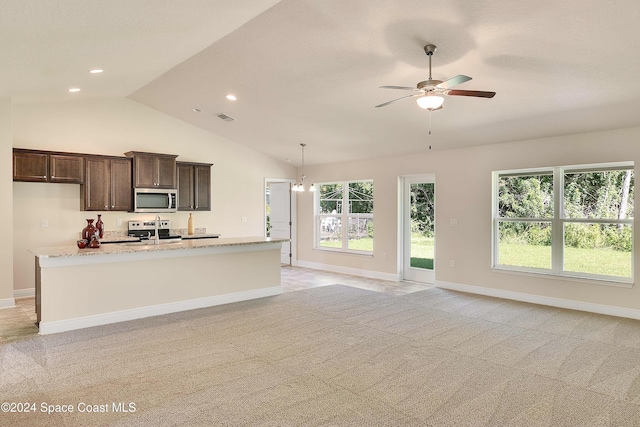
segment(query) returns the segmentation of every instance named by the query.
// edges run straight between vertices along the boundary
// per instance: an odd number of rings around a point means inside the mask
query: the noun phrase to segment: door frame
[[[297,265],[297,213],[296,215],[297,207],[292,193],[290,190],[291,224],[291,265]],[[270,183],[285,183],[296,184],[296,179],[278,178],[264,178],[263,201],[263,234],[266,238],[266,225],[267,190]]]
[[[406,235],[407,226],[410,230],[410,223],[407,225],[407,211],[409,203],[407,203],[410,192],[407,188],[411,183],[432,182],[435,186],[436,182],[435,173],[424,173],[420,174],[406,175],[398,177],[398,256],[397,263],[400,280],[407,281],[416,281],[407,278],[407,274],[405,266],[405,256],[410,256],[410,245],[411,237]],[[436,263],[435,256],[437,241],[437,231],[434,243],[434,259],[433,280],[420,283],[435,284]],[[435,219],[437,207],[434,210],[434,228],[436,223]]]

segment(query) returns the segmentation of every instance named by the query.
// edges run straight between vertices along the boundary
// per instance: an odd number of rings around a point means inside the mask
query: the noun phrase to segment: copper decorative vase
[[[88,223],[86,227],[82,230],[82,239],[86,239],[89,243],[92,240],[93,236],[97,233],[97,229],[96,228],[93,224],[94,219],[86,219],[87,223]]]
[[[100,243],[97,237],[97,235],[94,235],[92,239],[89,244],[89,247],[92,248],[99,248],[101,244]]]
[[[104,224],[101,218],[101,214],[98,214],[98,218],[96,222],[95,227],[98,231],[98,236],[99,238],[103,238],[104,234]]]

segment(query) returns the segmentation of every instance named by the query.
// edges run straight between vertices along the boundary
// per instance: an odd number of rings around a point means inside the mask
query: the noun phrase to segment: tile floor
[[[283,266],[281,275],[283,291],[288,292],[335,284],[340,284],[378,292],[400,295],[425,289],[429,287],[423,284],[404,282],[398,282],[375,279],[370,279],[357,276],[335,273],[289,266]],[[0,309],[0,344],[32,336],[37,334],[35,307],[35,297],[16,299],[16,307],[4,309]]]

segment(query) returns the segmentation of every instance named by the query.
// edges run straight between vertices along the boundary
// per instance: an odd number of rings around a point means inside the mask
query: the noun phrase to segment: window
[[[319,190],[315,194],[316,231],[315,245],[316,249],[339,250],[344,251],[369,253],[373,252],[373,180],[324,183],[317,184]]]
[[[494,268],[627,282],[632,282],[633,270],[634,167],[632,163],[547,168],[542,169],[494,172],[493,263]]]

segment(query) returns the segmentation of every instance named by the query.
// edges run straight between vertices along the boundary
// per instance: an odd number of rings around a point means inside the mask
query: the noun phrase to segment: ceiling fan
[[[381,88],[388,89],[396,89],[413,91],[415,93],[380,104],[375,106],[376,108],[385,106],[397,101],[404,99],[417,97],[417,102],[420,107],[432,111],[442,108],[444,99],[441,95],[458,96],[466,96],[486,98],[491,98],[495,96],[496,92],[464,90],[450,89],[453,87],[472,79],[473,78],[463,75],[458,75],[445,81],[432,79],[431,72],[431,58],[438,48],[434,45],[428,44],[423,48],[429,59],[429,78],[417,84],[416,88],[400,86],[381,86]]]

